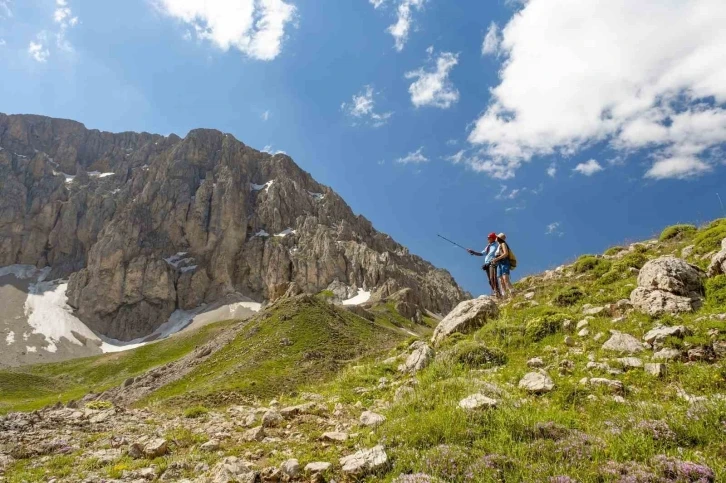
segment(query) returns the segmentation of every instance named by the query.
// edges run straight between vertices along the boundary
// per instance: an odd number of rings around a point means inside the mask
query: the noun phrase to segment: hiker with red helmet
[[[482,252],[478,252],[471,249],[466,249],[472,256],[485,256],[484,263],[482,268],[487,274],[490,286],[492,290],[492,295],[498,298],[502,296],[497,279],[497,271],[496,264],[492,263],[499,250],[499,245],[497,242],[497,234],[492,232],[488,236],[488,244]]]

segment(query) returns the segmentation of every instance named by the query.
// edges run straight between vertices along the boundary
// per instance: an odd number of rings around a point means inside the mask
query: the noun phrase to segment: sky
[[[519,262],[514,279],[563,264],[585,253],[600,253],[610,246],[654,237],[664,226],[680,222],[701,223],[726,215],[720,198],[726,198],[726,28],[726,1],[713,0],[233,0],[0,0],[0,112],[38,114],[79,120],[89,128],[182,135],[196,127],[217,128],[258,149],[286,153],[320,182],[332,187],[360,214],[418,255],[451,272],[460,284],[476,295],[489,291],[478,259],[436,237],[439,233],[469,248],[482,249],[488,232],[505,232]]]

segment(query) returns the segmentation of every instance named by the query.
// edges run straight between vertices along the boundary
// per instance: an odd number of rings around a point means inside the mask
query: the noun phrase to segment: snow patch
[[[197,265],[193,265],[191,266],[187,266],[180,269],[181,273],[185,273],[196,270],[197,269]]]
[[[35,353],[37,352],[37,348],[33,346],[26,346],[26,351],[30,353]]]
[[[272,180],[265,183],[266,184],[259,185],[252,183],[250,183],[251,189],[254,191],[259,191],[263,190],[268,191],[270,187],[274,182],[274,180]]]
[[[320,201],[324,199],[325,197],[325,195],[321,193],[317,193],[308,191],[308,194],[314,198],[315,200]]]
[[[270,235],[265,230],[261,230],[252,236],[255,237],[269,237]]]
[[[12,345],[15,341],[15,333],[12,331],[10,331],[7,335],[5,341],[6,339],[6,345]]]
[[[88,175],[92,177],[104,178],[107,177],[112,176],[116,173],[111,172],[107,172],[103,173],[96,171],[90,171],[92,172],[88,172]]]
[[[194,262],[194,258],[191,257],[185,258],[188,252],[179,252],[163,260],[169,264],[169,265],[176,269],[180,269],[180,267],[184,267],[180,270],[183,270],[189,264]],[[196,266],[193,267],[196,268]]]
[[[367,302],[371,296],[371,291],[366,291],[362,289],[358,289],[357,295],[349,299],[342,302],[343,305],[360,305]]]
[[[290,229],[292,228],[287,228],[287,229],[275,235],[275,237],[284,237],[292,234],[296,234],[296,230]]]

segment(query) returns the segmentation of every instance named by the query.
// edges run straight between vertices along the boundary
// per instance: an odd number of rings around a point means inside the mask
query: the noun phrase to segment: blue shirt
[[[484,256],[484,263],[486,264],[491,262],[495,257],[498,250],[499,246],[496,242],[492,242],[481,252]]]

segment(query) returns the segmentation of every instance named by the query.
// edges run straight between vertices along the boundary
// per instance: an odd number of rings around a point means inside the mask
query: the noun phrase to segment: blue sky
[[[436,238],[437,232],[478,249],[490,231],[505,231],[520,261],[517,276],[538,272],[588,252],[600,252],[611,245],[652,236],[666,225],[678,222],[701,222],[724,215],[716,193],[725,198],[723,150],[726,138],[726,34],[719,19],[726,18],[726,4],[720,0],[674,0],[634,3],[627,0],[347,0],[0,0],[0,112],[33,113],[79,120],[90,128],[184,134],[194,127],[217,128],[258,149],[283,150],[321,182],[333,187],[357,211],[416,253],[449,271],[473,294],[487,291],[478,260]]]

